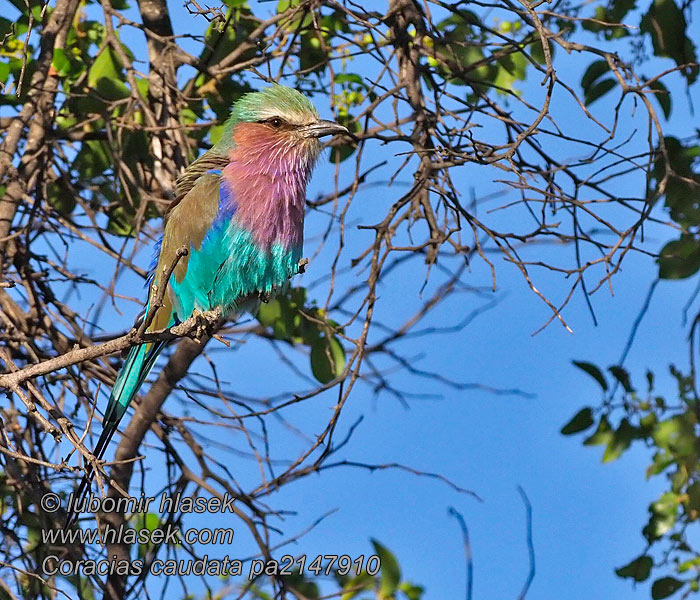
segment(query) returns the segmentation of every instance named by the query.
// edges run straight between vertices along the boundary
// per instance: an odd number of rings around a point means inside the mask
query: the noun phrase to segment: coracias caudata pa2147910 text
[[[163,235],[156,247],[156,256],[151,273],[146,315],[163,284],[168,286],[161,304],[146,331],[157,331],[186,320],[198,311],[221,310],[223,314],[244,309],[247,299],[273,293],[299,272],[302,249],[306,186],[321,149],[320,137],[348,132],[346,128],[332,121],[321,120],[309,99],[296,90],[279,84],[242,96],[234,105],[219,142],[190,165],[177,181],[175,198],[166,215]],[[105,414],[102,432],[94,452],[96,458],[101,459],[107,446],[127,408],[152,368],[166,342],[140,344],[131,349],[117,378]],[[92,478],[93,470],[88,470],[75,497],[83,497]],[[190,251],[176,262],[178,250],[183,247]],[[165,282],[165,272],[174,264],[169,281]]]

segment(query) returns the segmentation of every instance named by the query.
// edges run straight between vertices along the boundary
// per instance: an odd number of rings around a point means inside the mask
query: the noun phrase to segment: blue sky
[[[574,359],[615,365],[656,272],[651,258],[631,253],[613,282],[614,296],[603,288],[592,298],[599,326],[594,327],[581,295],[577,293],[564,314],[574,334],[554,323],[536,336],[531,335],[550,317],[547,307],[528,289],[517,269],[498,260],[497,304],[459,333],[422,339],[417,347],[403,346],[419,368],[440,372],[456,380],[500,388],[518,388],[529,395],[501,395],[478,389],[459,391],[400,373],[392,380],[402,387],[442,398],[414,399],[407,408],[386,393],[375,398],[369,386],[357,387],[340,419],[340,437],[361,416],[365,418],[340,458],[369,463],[401,463],[419,470],[439,473],[479,495],[483,501],[456,492],[444,483],[398,471],[369,472],[359,469],[333,469],[288,486],[270,499],[276,507],[298,512],[280,524],[288,536],[303,530],[322,514],[337,509],[297,543],[277,552],[314,556],[321,554],[371,555],[370,538],[376,538],[396,553],[406,579],[426,587],[426,600],[461,598],[465,595],[465,562],[460,530],[448,507],[459,509],[469,526],[475,573],[474,598],[517,598],[529,569],[525,535],[525,511],[515,486],[523,486],[532,504],[537,573],[528,597],[534,599],[565,598],[569,600],[648,598],[648,584],[636,587],[615,577],[613,570],[638,555],[645,546],[640,531],[647,518],[646,507],[660,492],[660,481],[644,481],[647,454],[634,449],[614,464],[600,465],[601,449],[582,448],[579,437],[563,438],[558,430],[582,405],[597,405],[600,391],[594,382],[570,363]],[[687,367],[686,329],[679,316],[696,282],[661,282],[625,364],[637,381],[649,366],[656,371],[659,390],[672,396],[676,383],[667,375],[669,363]],[[252,341],[234,350],[215,349],[221,375],[241,394],[271,395],[289,388],[290,374],[265,343]],[[381,290],[378,318],[396,321],[419,305],[425,267],[418,261],[395,275]],[[309,435],[320,433],[336,400],[334,391],[286,410],[283,415]],[[350,222],[370,223],[400,192],[399,184],[388,190],[373,188],[359,193]],[[424,326],[448,326],[490,300],[479,294],[456,295],[426,320]],[[496,188],[494,172],[468,167],[455,176],[464,192],[472,188],[480,198]],[[683,136],[696,121],[680,88],[672,86],[675,114],[669,130]],[[273,422],[274,453],[279,457],[295,456],[306,444]],[[103,311],[100,325],[108,332],[128,327],[137,311],[136,304],[121,302],[122,316]],[[335,168],[326,162],[317,170],[309,190],[309,198],[328,189]],[[251,554],[251,542],[233,521],[238,536],[232,548],[209,553],[242,557]],[[300,283],[308,284],[320,275],[332,259],[332,245],[317,257]],[[476,259],[465,281],[478,288],[490,285],[490,272]],[[538,280],[546,291],[561,299],[568,289],[562,279],[540,273]],[[311,214],[307,230],[307,257],[315,250],[314,234],[326,225],[324,216]],[[117,292],[134,297],[142,296],[142,283],[133,276],[120,277]],[[655,251],[674,233],[668,229],[649,227],[647,247]],[[251,463],[223,453],[230,467],[243,479],[253,476]],[[602,119],[608,118],[618,97],[615,91],[594,105],[593,112]],[[108,279],[112,271],[86,253],[84,272]],[[347,257],[364,246],[368,233],[349,228]],[[571,249],[541,246],[529,252],[571,261]],[[574,73],[584,69],[578,58],[558,55],[554,65]],[[499,224],[521,226],[522,213],[508,211],[491,217]],[[560,119],[580,119],[566,100],[553,106]],[[188,31],[187,13],[173,2],[177,31]],[[385,148],[368,143],[367,164],[388,154]],[[166,409],[179,415],[187,401],[171,398]],[[523,93],[533,98],[541,93],[535,81],[523,84]],[[341,183],[352,177],[352,161],[341,164]],[[639,181],[629,179],[630,189],[620,195],[640,195]],[[136,262],[147,267],[150,250],[139,251]],[[322,302],[328,289],[321,284],[313,293]],[[389,156],[386,178],[399,159]],[[435,274],[424,295],[441,282]],[[655,61],[651,67],[668,68],[668,61]],[[85,297],[80,301],[86,309],[96,298]],[[696,107],[700,105],[697,85],[693,93]],[[479,209],[496,208],[502,198]],[[331,117],[327,107],[321,107],[322,116]],[[245,446],[232,437],[232,446]]]

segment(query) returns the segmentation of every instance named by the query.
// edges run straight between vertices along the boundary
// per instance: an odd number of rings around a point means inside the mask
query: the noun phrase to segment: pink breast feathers
[[[312,148],[289,132],[278,132],[263,124],[251,123],[241,123],[235,127],[233,135],[235,144],[230,154],[231,161],[223,172],[225,184],[229,187],[235,207],[234,219],[240,225],[252,233],[257,243],[264,247],[269,247],[274,243],[279,243],[288,248],[301,246],[303,239],[303,223],[307,183],[316,158]]]

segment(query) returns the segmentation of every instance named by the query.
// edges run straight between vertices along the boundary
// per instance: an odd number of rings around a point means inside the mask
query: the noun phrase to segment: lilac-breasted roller
[[[244,310],[247,298],[272,294],[298,272],[302,249],[306,186],[321,149],[320,137],[349,131],[337,123],[320,119],[312,103],[298,91],[281,85],[244,95],[234,105],[219,142],[191,164],[177,181],[175,199],[166,214],[163,236],[156,246],[156,255],[149,279],[151,284],[146,310],[155,300],[155,290],[167,285],[163,306],[158,309],[147,331],[157,331],[186,320],[198,311],[221,309],[224,314]],[[155,342],[135,346],[130,350],[112,390],[94,455],[100,460],[125,411],[152,368],[165,343]],[[164,271],[175,262],[178,249],[185,246],[190,252],[178,261],[168,282],[163,281]],[[79,487],[76,498],[80,499],[86,491],[93,474],[89,468]]]

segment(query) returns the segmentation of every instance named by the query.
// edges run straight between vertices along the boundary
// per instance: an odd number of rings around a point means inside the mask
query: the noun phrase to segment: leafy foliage
[[[670,370],[678,385],[678,397],[670,400],[658,394],[655,389],[653,373],[647,372],[643,394],[632,386],[629,375],[624,368],[616,365],[609,369],[614,375],[618,384],[605,392],[603,403],[596,409],[584,408],[561,430],[564,434],[583,432],[597,424],[596,429],[583,440],[584,445],[604,447],[603,462],[615,461],[634,445],[651,450],[651,460],[645,472],[647,478],[663,476],[668,488],[648,507],[649,517],[641,532],[648,544],[645,553],[615,571],[618,576],[639,582],[646,581],[654,574],[672,571],[674,576],[665,575],[656,579],[651,588],[652,598],[666,598],[682,588],[688,593],[700,590],[700,550],[692,546],[693,530],[698,529],[700,516],[700,399],[696,392],[692,375],[683,374],[672,366]]]
[[[343,569],[333,568],[327,573],[327,566],[331,558],[322,564],[312,566],[308,563],[305,564],[306,573],[300,573],[298,569],[291,575],[284,575],[282,579],[284,587],[296,596],[300,596],[308,600],[320,600],[329,596],[334,596],[344,600],[422,600],[425,591],[423,587],[402,579],[398,559],[388,548],[376,540],[371,540],[374,551],[373,556],[378,557],[379,561],[371,563],[371,573],[365,568],[358,574],[354,568],[348,573]],[[251,594],[245,597],[257,600],[271,600],[275,594],[265,584],[252,588]],[[315,573],[328,575],[326,585],[322,588],[315,580]]]
[[[325,311],[314,306],[306,308],[306,290],[302,288],[294,288],[262,305],[258,312],[257,318],[263,327],[270,328],[272,336],[276,339],[293,344],[302,344],[310,347],[310,364],[313,375],[321,384],[326,384],[343,374],[345,367],[345,353],[336,333],[344,333],[337,322],[329,319]]]

